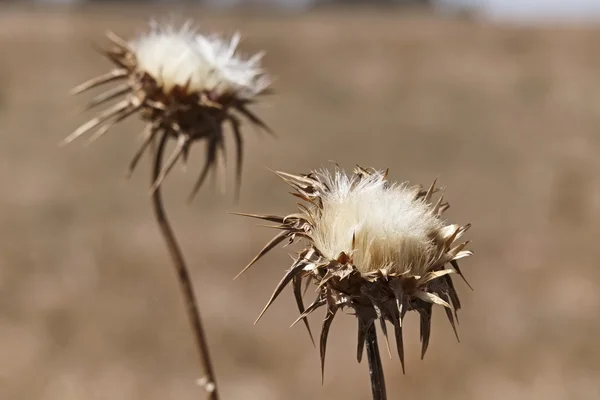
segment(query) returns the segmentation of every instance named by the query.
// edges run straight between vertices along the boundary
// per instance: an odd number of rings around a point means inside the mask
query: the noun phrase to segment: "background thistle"
[[[291,268],[280,282],[257,321],[287,285],[291,283],[300,314],[296,322],[302,319],[311,334],[306,317],[321,307],[327,308],[320,336],[321,369],[323,374],[328,333],[336,313],[344,309],[351,309],[358,319],[358,336],[357,359],[361,361],[366,342],[373,383],[373,394],[376,399],[385,399],[385,387],[377,345],[374,323],[379,320],[382,332],[387,339],[386,321],[393,324],[398,354],[404,370],[403,321],[406,312],[413,310],[419,312],[422,348],[421,357],[425,355],[429,343],[433,304],[442,305],[456,334],[455,318],[460,302],[451,277],[455,273],[462,274],[457,261],[473,254],[464,249],[468,242],[456,243],[470,225],[448,225],[439,218],[450,205],[441,197],[433,204],[432,197],[437,190],[434,182],[426,191],[421,186],[412,188],[387,182],[387,173],[358,166],[350,176],[337,168],[334,173],[319,171],[300,176],[277,171],[279,176],[295,190],[294,195],[308,204],[299,204],[299,212],[285,216],[241,214],[275,223],[280,232],[259,252],[242,273],[278,244],[285,241],[292,243],[297,239],[304,239],[306,246],[297,256]],[[312,282],[317,286],[317,297],[306,309],[302,297],[303,280],[307,286]]]
[[[186,164],[192,143],[205,140],[206,144],[206,159],[190,197],[194,196],[203,183],[209,171],[225,161],[224,124],[229,125],[235,139],[236,149],[236,190],[240,189],[243,155],[243,140],[240,129],[241,122],[239,116],[244,116],[253,123],[268,131],[268,127],[247,107],[266,92],[271,80],[260,68],[261,52],[246,60],[235,53],[241,37],[236,33],[229,42],[217,36],[206,36],[196,33],[189,21],[178,29],[169,26],[163,27],[153,22],[149,32],[131,41],[126,41],[111,32],[106,33],[113,47],[100,51],[116,66],[112,71],[84,82],[72,90],[75,95],[108,83],[121,82],[93,98],[88,105],[88,110],[119,98],[115,104],[102,111],[94,118],[83,124],[65,139],[65,143],[69,143],[92,129],[100,127],[89,140],[94,142],[116,124],[137,113],[147,124],[142,133],[143,143],[130,161],[129,174],[134,170],[139,160],[155,138],[162,136],[176,141],[176,147],[153,183],[152,189],[156,189],[180,159]]]
[[[214,170],[220,159],[224,162],[225,152],[223,125],[228,122],[234,135],[236,146],[236,191],[240,188],[243,156],[243,142],[240,130],[240,121],[234,111],[267,130],[266,125],[246,107],[266,91],[270,81],[259,67],[262,52],[249,59],[243,59],[235,54],[240,37],[237,33],[228,43],[215,36],[207,37],[196,33],[188,22],[177,30],[171,27],[161,27],[153,22],[150,33],[128,42],[110,32],[106,34],[114,47],[101,51],[117,66],[112,71],[83,83],[72,91],[76,94],[116,80],[124,82],[98,95],[89,103],[88,109],[116,99],[120,100],[77,129],[65,139],[66,144],[100,125],[91,141],[103,135],[115,124],[136,113],[147,123],[143,133],[143,143],[132,159],[129,168],[129,173],[133,172],[139,160],[148,148],[152,148],[154,157],[151,180],[152,203],[156,218],[170,253],[186,306],[186,310],[194,335],[199,355],[205,374],[199,381],[212,400],[217,400],[219,396],[207,342],[189,271],[165,212],[162,197],[161,184],[178,160],[187,161],[191,145],[201,140],[206,140],[206,160],[190,197],[194,196],[204,181],[210,169]],[[169,140],[176,140],[176,148],[164,164],[163,157]]]

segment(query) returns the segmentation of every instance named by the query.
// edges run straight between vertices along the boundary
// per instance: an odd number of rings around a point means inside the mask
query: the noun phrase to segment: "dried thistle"
[[[197,193],[211,169],[216,170],[217,164],[224,164],[225,154],[223,127],[228,123],[234,135],[236,146],[236,187],[238,191],[241,180],[243,153],[243,140],[240,129],[240,116],[244,116],[254,124],[268,131],[268,127],[247,107],[261,95],[267,93],[271,78],[259,67],[263,52],[246,59],[236,53],[240,38],[238,33],[228,42],[216,36],[199,35],[189,22],[177,29],[152,23],[150,31],[131,41],[126,41],[111,32],[106,33],[113,46],[101,51],[116,67],[110,72],[91,79],[74,88],[72,93],[77,94],[108,83],[117,82],[121,83],[94,97],[86,108],[90,109],[116,99],[120,100],[102,111],[94,118],[83,124],[64,140],[69,143],[92,129],[100,127],[90,139],[90,143],[106,133],[112,126],[137,113],[147,124],[142,133],[143,143],[130,162],[128,173],[132,173],[141,157],[159,134],[176,140],[176,146],[153,185],[153,189],[159,186],[180,158],[186,165],[191,145],[200,140],[206,140],[206,160],[189,199]]]
[[[431,203],[433,194],[438,191],[434,183],[425,191],[422,186],[410,188],[403,184],[392,184],[387,181],[387,173],[368,168],[357,167],[351,176],[338,169],[333,173],[323,170],[300,175],[277,172],[279,176],[295,190],[294,195],[307,203],[298,203],[299,211],[288,216],[240,214],[272,222],[281,232],[270,241],[240,274],[280,243],[285,241],[289,244],[301,238],[306,245],[277,287],[257,321],[287,285],[291,283],[300,314],[296,322],[303,320],[312,338],[306,317],[320,307],[327,308],[320,339],[321,366],[323,373],[328,333],[334,318],[339,310],[350,309],[358,320],[358,337],[357,360],[361,361],[366,338],[378,319],[387,343],[386,320],[394,326],[398,354],[404,371],[403,318],[407,312],[413,310],[419,312],[422,347],[421,354],[425,355],[430,339],[433,304],[442,305],[456,334],[455,318],[460,302],[451,277],[455,272],[462,276],[457,260],[473,254],[464,249],[468,242],[456,244],[470,225],[448,225],[440,217],[449,206],[441,196],[435,203]],[[316,286],[317,297],[306,309],[303,302],[303,280],[307,287],[312,281]]]
[[[130,162],[129,175],[133,172],[141,156],[150,148],[153,155],[151,182],[152,205],[157,222],[170,254],[185,304],[185,309],[192,329],[204,375],[199,381],[211,400],[219,399],[214,371],[201,317],[188,268],[166,214],[162,197],[161,184],[178,160],[186,164],[192,143],[206,140],[206,160],[190,197],[194,197],[210,170],[216,171],[216,165],[225,159],[224,125],[229,124],[233,133],[236,145],[236,190],[240,188],[243,154],[243,141],[240,130],[240,115],[268,131],[266,125],[247,108],[269,89],[270,80],[260,67],[261,53],[246,60],[235,53],[241,36],[235,34],[229,43],[215,36],[198,35],[188,22],[177,30],[170,27],[163,28],[153,23],[150,32],[131,41],[126,41],[108,31],[112,47],[101,52],[117,66],[112,71],[84,82],[72,91],[77,94],[108,83],[122,82],[116,86],[96,96],[89,104],[88,109],[114,100],[118,101],[91,120],[83,124],[64,140],[69,143],[90,130],[99,127],[90,142],[100,137],[116,124],[137,113],[147,124],[143,132],[143,143]],[[176,140],[176,148],[163,166],[163,161],[167,145],[170,140]]]

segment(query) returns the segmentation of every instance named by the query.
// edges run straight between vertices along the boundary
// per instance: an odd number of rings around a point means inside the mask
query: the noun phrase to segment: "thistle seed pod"
[[[197,33],[188,22],[179,29],[152,24],[149,33],[127,42],[111,32],[106,33],[113,47],[100,51],[116,66],[110,72],[91,79],[74,88],[72,93],[77,94],[108,83],[121,82],[92,99],[87,108],[91,109],[115,99],[119,100],[82,125],[64,140],[68,143],[94,128],[100,127],[89,141],[94,141],[116,124],[136,113],[148,124],[142,133],[143,143],[129,164],[129,175],[133,172],[140,158],[158,135],[166,135],[176,141],[176,146],[152,188],[158,187],[179,159],[186,163],[191,145],[197,141],[206,140],[206,160],[191,195],[192,198],[203,183],[209,171],[224,163],[225,155],[223,128],[228,123],[235,138],[236,150],[236,186],[238,191],[241,180],[243,153],[243,140],[240,128],[242,116],[269,132],[268,127],[248,108],[259,96],[266,93],[271,82],[269,76],[259,67],[263,52],[245,60],[236,53],[240,37],[237,33],[228,43],[217,36],[204,36]]]
[[[398,354],[404,371],[403,318],[407,312],[413,310],[419,312],[422,348],[421,357],[425,355],[430,340],[432,308],[436,304],[444,307],[447,317],[456,334],[457,311],[461,305],[451,277],[455,273],[462,275],[457,261],[473,254],[464,248],[468,242],[456,243],[471,225],[448,225],[441,219],[441,215],[449,206],[442,196],[433,204],[432,197],[437,190],[434,183],[425,191],[422,187],[410,188],[403,184],[392,184],[387,181],[387,173],[368,168],[357,167],[351,176],[337,168],[334,173],[322,170],[303,175],[294,175],[281,172],[276,173],[296,191],[292,194],[307,203],[298,203],[298,212],[285,216],[240,214],[272,222],[281,232],[270,241],[240,274],[280,243],[292,243],[299,239],[306,244],[275,290],[257,321],[290,282],[301,315],[295,322],[303,320],[312,338],[306,317],[321,307],[327,308],[320,339],[321,367],[323,373],[328,332],[336,313],[344,308],[352,310],[358,321],[358,337],[357,360],[361,361],[367,330],[378,320],[387,342],[386,320],[394,327]],[[312,282],[316,287],[317,296],[307,308],[303,302],[303,281],[307,286]]]

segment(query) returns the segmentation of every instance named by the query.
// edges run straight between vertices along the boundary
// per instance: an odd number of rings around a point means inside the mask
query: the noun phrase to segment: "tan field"
[[[276,250],[236,281],[231,280],[274,233],[228,211],[287,213],[296,208],[285,184],[266,168],[301,173],[336,161],[346,169],[358,164],[389,169],[391,179],[427,185],[438,176],[452,206],[446,217],[453,222],[474,224],[468,235],[476,255],[461,264],[475,292],[457,280],[463,303],[458,344],[442,311],[436,309],[429,352],[421,362],[417,316],[408,316],[405,334],[407,373],[404,377],[397,356],[390,360],[382,343],[389,399],[516,400],[600,399],[600,114],[600,29],[573,27],[518,28],[390,10],[326,10],[300,15],[253,12],[230,14],[202,10],[112,6],[84,10],[0,8],[0,154],[2,162],[0,281],[0,400],[195,400],[205,398],[196,383],[200,370],[170,260],[153,221],[148,194],[149,162],[146,158],[129,182],[125,177],[126,166],[137,147],[142,123],[133,117],[88,148],[84,139],[62,149],[57,143],[93,114],[81,112],[88,96],[68,97],[68,89],[110,67],[92,46],[105,43],[106,28],[127,38],[145,29],[147,18],[193,17],[204,31],[242,32],[244,51],[267,50],[266,66],[276,77],[276,94],[254,109],[278,134],[277,140],[245,126],[247,159],[240,202],[234,204],[232,192],[220,196],[207,184],[192,204],[185,203],[203,158],[202,146],[196,148],[186,174],[177,168],[165,184],[170,214],[194,276],[223,400],[370,399],[367,365],[356,363],[356,322],[354,316],[337,317],[330,335],[324,385],[320,383],[319,356],[301,325],[289,328],[298,314],[289,288],[256,326],[253,322],[290,263],[291,248]],[[311,317],[314,332],[319,329],[322,311]],[[233,167],[227,173],[233,186]]]

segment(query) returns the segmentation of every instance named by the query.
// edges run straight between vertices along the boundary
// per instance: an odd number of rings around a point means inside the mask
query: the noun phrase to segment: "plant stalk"
[[[185,304],[187,316],[191,325],[192,332],[194,336],[201,365],[204,371],[204,377],[198,381],[207,392],[209,400],[218,400],[219,396],[207,341],[191,278],[182,253],[167,217],[163,203],[161,185],[151,192],[153,208],[157,222],[170,254]],[[154,184],[159,176],[162,168],[165,149],[169,138],[168,134],[163,132],[154,153],[151,184]]]
[[[373,400],[386,400],[387,397],[384,374],[379,351],[375,324],[372,322],[366,332],[365,338],[368,361],[369,371],[371,383]]]

